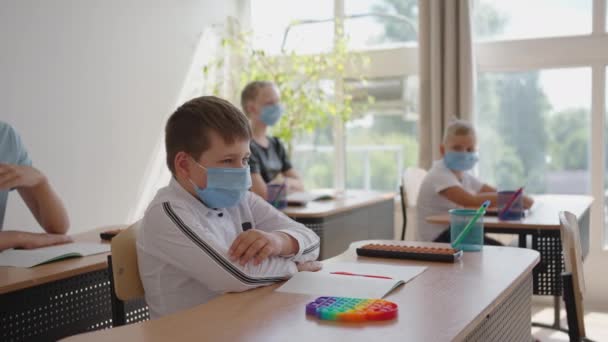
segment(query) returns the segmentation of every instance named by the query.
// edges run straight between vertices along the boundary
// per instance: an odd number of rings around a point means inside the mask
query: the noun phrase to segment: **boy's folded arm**
[[[286,258],[274,257],[268,258],[258,265],[251,263],[242,266],[236,262],[230,261],[227,254],[228,248],[214,238],[212,234],[205,234],[206,229],[201,226],[186,209],[172,206],[169,202],[165,202],[159,207],[151,209],[143,223],[144,227],[143,242],[145,252],[154,256],[178,268],[191,277],[198,280],[212,291],[227,292],[239,292],[285,280],[298,271],[294,262]]]
[[[497,197],[496,193],[485,193],[473,194],[459,186],[453,186],[445,189],[439,192],[439,194],[451,201],[461,206],[466,207],[474,207],[479,206],[488,199],[493,203],[495,203]]]
[[[298,241],[299,247],[299,251],[292,256],[291,255],[291,259],[297,262],[303,262],[317,260],[320,250],[320,238],[311,230],[302,225],[301,227],[297,226],[289,229],[281,229],[277,231],[279,231],[288,234]]]
[[[484,183],[479,191],[480,195],[482,193],[494,193],[498,190],[496,188],[490,185]]]
[[[302,262],[315,260],[319,257],[320,243],[320,239],[318,235],[304,225],[293,220],[277,210],[268,203],[257,196],[251,196],[249,199],[252,214],[256,224],[255,228],[269,232],[278,231],[289,235],[298,241],[298,250],[294,255],[290,256],[293,261]]]

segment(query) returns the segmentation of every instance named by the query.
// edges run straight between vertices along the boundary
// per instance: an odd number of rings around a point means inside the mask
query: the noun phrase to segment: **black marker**
[[[243,231],[246,231],[252,228],[252,226],[251,222],[244,222],[243,224],[242,222],[242,227]]]

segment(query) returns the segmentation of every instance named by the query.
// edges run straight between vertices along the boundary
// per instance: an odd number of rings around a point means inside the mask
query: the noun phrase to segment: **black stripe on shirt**
[[[192,230],[192,229],[185,224],[173,210],[169,202],[164,202],[163,207],[164,211],[177,227],[181,231],[193,242],[199,247],[213,260],[228,272],[243,283],[253,285],[269,284],[286,279],[283,277],[263,277],[255,278],[247,275],[226,260],[209,245],[196,234]]]
[[[320,244],[320,242],[318,242],[304,250],[302,254],[307,254],[312,252],[318,248],[319,248]]]

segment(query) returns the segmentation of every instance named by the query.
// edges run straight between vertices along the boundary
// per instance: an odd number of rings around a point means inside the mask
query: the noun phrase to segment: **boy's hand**
[[[246,232],[240,233],[232,244],[228,252],[230,259],[235,263],[238,259],[240,264],[244,266],[248,262],[255,257],[254,264],[257,265],[270,256],[275,256],[280,254],[282,247],[282,240],[278,235],[255,229],[251,229]]]
[[[297,263],[297,267],[299,272],[307,271],[308,272],[316,272],[322,269],[322,263],[318,261],[309,261],[307,262],[301,263]]]
[[[43,182],[45,178],[43,174],[34,167],[9,164],[4,164],[0,163],[0,190],[7,190],[20,187],[33,187]]]
[[[523,205],[525,209],[527,209],[531,208],[534,202],[534,201],[531,197],[527,196],[524,196],[523,199]]]
[[[63,244],[73,242],[72,238],[66,235],[58,234],[35,233],[16,231],[6,231],[1,233],[2,239],[13,240],[12,248],[28,249],[32,249],[55,245]]]

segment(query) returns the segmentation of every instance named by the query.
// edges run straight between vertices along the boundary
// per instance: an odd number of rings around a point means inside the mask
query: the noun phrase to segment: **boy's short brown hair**
[[[254,101],[258,94],[260,89],[267,87],[275,86],[275,84],[269,81],[252,81],[246,85],[243,89],[241,93],[241,106],[246,115],[250,115],[247,113],[246,104],[250,101]]]
[[[188,153],[196,160],[200,159],[201,154],[210,148],[209,132],[214,130],[227,144],[231,144],[238,140],[250,140],[252,135],[249,121],[245,115],[236,107],[226,100],[212,96],[202,96],[191,100],[180,106],[171,116],[168,120],[165,129],[165,142],[168,168],[175,174],[174,162],[176,154],[182,151]]]

